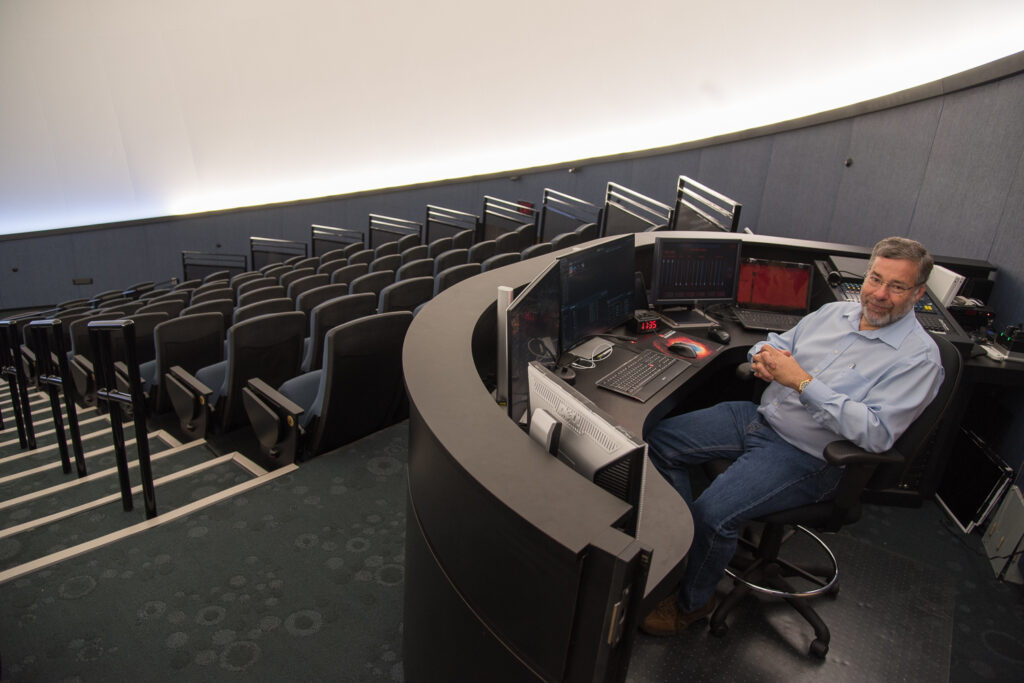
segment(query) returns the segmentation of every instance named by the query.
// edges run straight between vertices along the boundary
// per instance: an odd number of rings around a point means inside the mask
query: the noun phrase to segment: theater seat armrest
[[[198,380],[190,373],[179,366],[172,366],[167,373],[190,389],[194,394],[207,398],[213,394],[214,391]]]
[[[867,451],[847,440],[833,441],[824,448],[824,456],[826,461],[833,465],[842,466],[868,464],[875,465],[900,463],[904,461],[904,457],[896,448],[877,453]]]
[[[283,412],[290,415],[297,417],[303,414],[304,409],[286,397],[278,391],[259,378],[253,378],[248,380],[247,385],[249,389],[266,401],[273,404]]]
[[[78,364],[86,373],[92,374],[94,371],[93,365],[89,359],[85,356],[80,354],[75,354],[73,357],[73,363]]]

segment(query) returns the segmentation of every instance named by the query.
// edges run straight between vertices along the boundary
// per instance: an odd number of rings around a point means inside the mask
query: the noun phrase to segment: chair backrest
[[[469,248],[468,259],[469,262],[482,263],[483,261],[497,253],[497,242],[494,240],[486,240],[478,243]]]
[[[417,260],[428,258],[429,254],[429,247],[426,245],[417,244],[408,248],[401,252],[402,262],[404,264]]]
[[[312,268],[315,272],[320,264],[320,257],[316,256],[312,256],[301,259],[295,262],[293,267],[297,270],[307,268]]]
[[[134,313],[139,314],[157,312],[161,312],[165,313],[170,317],[177,317],[186,305],[180,298],[173,299],[156,302],[146,302],[146,304],[138,308]]]
[[[266,279],[261,272],[255,271],[248,271],[246,272],[240,273],[232,277],[230,281],[230,285],[237,293],[241,285],[249,281]]]
[[[243,294],[239,294],[237,305],[240,307],[250,305],[250,304],[275,298],[279,298],[286,297],[286,289],[280,285],[272,285],[274,286],[260,288],[253,291],[248,291]]]
[[[254,273],[255,277],[248,278],[239,282],[236,288],[236,294],[238,298],[244,294],[267,287],[280,286],[276,278],[265,277],[259,273]]]
[[[219,270],[207,274],[202,279],[202,283],[205,284],[216,282],[223,282],[225,286],[230,282],[231,274],[229,270]]]
[[[256,302],[243,306],[236,307],[233,312],[231,322],[232,325],[260,316],[270,314],[288,312],[295,310],[293,301],[286,297],[279,297]]]
[[[318,370],[322,365],[322,358],[326,333],[333,328],[356,319],[376,313],[378,298],[370,292],[355,294],[349,294],[326,301],[314,307],[310,314],[310,324],[311,328],[310,341],[303,363],[303,371]]]
[[[481,265],[481,270],[484,272],[520,261],[521,257],[518,252],[511,252],[496,254],[485,260]]]
[[[374,248],[374,258],[376,259],[388,255],[396,255],[400,253],[400,246],[397,240],[383,243]]]
[[[319,264],[321,267],[327,263],[339,261],[347,261],[346,249],[340,248],[326,252],[318,257],[319,259]]]
[[[332,273],[331,280],[331,284],[348,284],[357,277],[367,274],[369,266],[368,263],[356,263],[352,264],[348,264]]]
[[[904,432],[896,442],[894,448],[904,456],[904,464],[879,466],[868,483],[867,487],[876,490],[890,488],[896,485],[918,457],[928,449],[935,437],[947,411],[957,393],[963,369],[963,357],[953,343],[935,334],[933,338],[939,348],[940,358],[944,371],[944,378],[937,394],[921,414]]]
[[[387,270],[393,271],[398,269],[402,263],[402,258],[397,252],[379,256],[370,263],[369,272],[377,272]],[[389,244],[398,244],[395,242],[391,242],[381,246]]]
[[[155,412],[160,413],[170,409],[163,376],[176,364],[193,374],[200,368],[219,362],[224,358],[224,339],[227,327],[224,316],[216,312],[204,312],[167,320],[160,323],[154,328],[154,341],[157,369],[157,384],[155,393],[151,392],[151,400]]]
[[[452,241],[451,248],[469,248],[474,244],[475,236],[475,230],[470,229],[468,230],[463,230],[451,237]]]
[[[434,279],[431,275],[399,281],[388,285],[382,289],[379,297],[378,310],[381,313],[396,311],[414,311],[416,307],[432,298],[434,287]]]
[[[333,273],[347,265],[347,260],[343,258],[325,262],[320,265],[317,270],[317,274],[325,274],[330,278],[333,274]]]
[[[259,378],[274,387],[299,374],[306,326],[305,315],[298,311],[279,313],[259,316],[232,325],[227,334],[227,374],[217,404],[217,420],[222,431],[227,431],[246,421],[241,391],[249,379]]]
[[[374,258],[374,253],[373,249],[362,249],[348,255],[348,264],[353,264],[362,263],[369,264]]]
[[[405,390],[401,356],[405,336],[413,317],[410,312],[402,311],[366,316],[331,329],[326,336],[323,373],[317,397],[311,409],[317,417],[309,426],[306,450],[308,455],[316,455],[353,441],[406,418],[408,414],[408,402]]]
[[[440,254],[453,248],[453,241],[451,237],[442,237],[444,238],[439,238],[430,243],[428,247],[428,256],[431,258],[435,258]]]
[[[235,291],[230,287],[221,287],[202,290],[196,289],[188,305],[198,304],[207,301],[225,299],[234,301],[235,295]],[[221,280],[216,283],[219,284]]]
[[[233,301],[226,299],[218,299],[203,302],[186,307],[180,313],[181,317],[200,314],[207,314],[212,312],[220,314],[223,319],[223,327],[225,331],[229,325],[233,323],[233,314],[235,307]]]
[[[579,233],[573,232],[567,232],[558,235],[551,240],[552,249],[556,251],[562,249],[576,245],[581,243],[581,237]]]
[[[414,277],[433,276],[434,270],[434,260],[429,258],[424,258],[408,262],[401,266],[396,272],[396,281],[400,281]]]
[[[453,285],[461,281],[469,278],[481,272],[481,265],[474,263],[467,263],[451,267],[439,273],[435,277],[435,287],[434,294],[435,296]]]
[[[526,248],[535,244],[538,236],[536,223],[527,223],[516,228],[514,232],[518,235],[518,252]]]
[[[418,246],[422,243],[419,234],[409,234],[403,236],[397,240],[398,252],[401,253],[414,246]]]
[[[311,317],[312,311],[315,307],[326,301],[343,296],[348,294],[348,284],[327,284],[306,291],[299,295],[295,302],[295,309],[304,312],[307,316],[311,332],[313,322]]]
[[[467,263],[469,260],[469,249],[451,249],[443,252],[435,257],[434,273],[436,274],[452,266]]]
[[[155,354],[154,340],[153,336],[155,327],[160,323],[168,320],[171,316],[162,312],[151,312],[142,314],[132,314],[129,319],[134,322],[136,360],[139,364],[155,359]],[[112,338],[112,355],[114,361],[126,361],[126,356],[123,337],[115,334]],[[104,316],[90,319],[95,320],[102,320]]]
[[[175,291],[161,293],[160,295],[147,299],[147,304],[161,303],[167,301],[180,301],[184,307],[189,302],[192,296],[191,289],[181,290],[173,290]]]
[[[388,270],[384,270],[360,276],[351,281],[349,288],[350,293],[372,292],[375,296],[379,296],[380,291],[389,284],[395,281],[395,275],[394,271]]]
[[[515,232],[510,232],[499,235],[495,239],[497,253],[507,253],[514,252],[518,254],[521,250],[519,246],[520,236]]]
[[[296,280],[315,274],[315,269],[308,267],[306,268],[300,268],[291,270],[280,274],[279,279],[279,284],[287,290],[288,286]]]
[[[581,243],[597,239],[600,235],[600,225],[597,223],[586,223],[576,228],[574,232],[579,236]]]
[[[526,259],[542,255],[547,254],[553,251],[553,246],[547,242],[541,242],[543,243],[538,243],[524,249],[521,254],[521,260],[526,260]]]
[[[313,274],[294,280],[287,288],[287,296],[295,302],[301,294],[312,289],[322,286],[330,284],[330,277],[325,274]]]

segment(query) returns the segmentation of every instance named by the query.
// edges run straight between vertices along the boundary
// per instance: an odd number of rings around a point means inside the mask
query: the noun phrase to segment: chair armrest
[[[92,362],[86,356],[79,354],[74,354],[72,362],[76,364],[87,373],[91,375],[94,374],[94,368]]]
[[[283,412],[295,417],[301,416],[304,412],[303,408],[286,397],[261,379],[257,378],[248,379],[247,387],[264,400],[272,404]]]
[[[169,370],[167,374],[171,376],[180,382],[196,395],[204,397],[204,403],[214,391],[198,380],[190,373],[179,366],[172,366]]]
[[[901,464],[906,458],[896,449],[889,449],[885,451],[876,453],[867,451],[847,440],[838,440],[827,445],[824,450],[824,456],[827,462],[834,465],[843,466],[866,464],[874,465],[889,464]]]

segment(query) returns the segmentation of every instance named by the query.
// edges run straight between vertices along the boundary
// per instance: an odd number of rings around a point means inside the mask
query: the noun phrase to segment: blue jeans
[[[749,402],[725,402],[712,407],[665,419],[648,434],[649,456],[658,469],[689,504],[694,518],[694,540],[687,558],[687,566],[679,593],[679,609],[692,611],[706,604],[714,594],[716,585],[736,551],[740,526],[745,521],[780,510],[827,499],[833,495],[843,470],[796,448],[781,438],[757,413],[757,405]],[[722,458],[734,461],[724,473],[717,477],[697,499],[693,499],[687,466]]]

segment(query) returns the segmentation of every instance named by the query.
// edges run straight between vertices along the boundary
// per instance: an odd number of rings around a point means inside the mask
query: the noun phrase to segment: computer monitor
[[[530,435],[547,447],[563,462],[577,472],[630,505],[631,509],[614,526],[635,537],[639,524],[646,444],[617,425],[614,420],[588,399],[538,362],[531,362],[528,366],[530,422]]]
[[[657,237],[655,241],[652,269],[652,297],[654,306],[662,308],[676,306],[695,308],[709,303],[732,302],[736,297],[740,252],[740,240],[730,239]]]
[[[561,347],[565,352],[589,338],[606,332],[628,321],[634,313],[635,268],[634,238],[631,234],[587,246],[560,258],[559,265],[561,276]]]
[[[525,424],[529,403],[528,365],[532,360],[555,366],[561,354],[560,343],[560,308],[561,276],[557,261],[552,260],[513,300],[506,310],[507,406],[509,417],[518,424]]]

